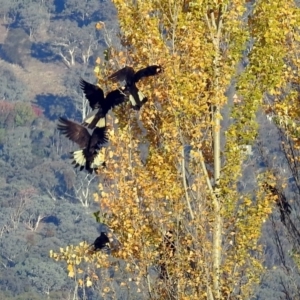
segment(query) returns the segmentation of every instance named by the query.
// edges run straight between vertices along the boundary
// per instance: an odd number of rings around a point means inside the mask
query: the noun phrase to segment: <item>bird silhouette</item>
[[[267,193],[268,192],[274,194],[272,195],[277,197],[276,202],[277,206],[279,209],[281,222],[285,225],[286,225],[286,217],[287,217],[291,214],[292,210],[292,208],[284,194],[275,187],[271,186],[269,183],[265,182],[263,183],[263,187]]]
[[[105,123],[105,117],[104,122],[101,127],[97,127],[92,131],[77,123],[62,117],[59,117],[59,123],[57,127],[59,131],[72,141],[79,145],[81,149],[73,152],[71,152],[73,159],[73,164],[75,164],[75,168],[80,167],[80,172],[85,167],[88,172],[91,173],[96,169],[102,165],[105,165],[104,159],[102,153],[99,151],[103,144],[105,144],[108,140]]]
[[[100,236],[96,238],[96,240],[90,246],[90,253],[96,252],[97,251],[101,251],[107,254],[109,254],[110,250],[110,243],[109,239],[106,234],[105,232],[101,232]]]
[[[147,99],[143,93],[136,87],[136,83],[144,77],[154,76],[162,72],[162,67],[159,65],[152,65],[135,72],[132,67],[127,66],[110,75],[108,79],[115,81],[126,81],[125,87],[125,91],[129,92],[129,99],[132,105],[135,110],[139,110],[144,103],[147,102]]]
[[[105,121],[105,117],[109,110],[122,103],[129,97],[125,92],[125,87],[123,92],[121,88],[112,91],[108,93],[105,97],[102,89],[96,85],[89,83],[81,78],[80,81],[80,86],[89,102],[90,106],[93,110],[85,119],[82,125],[86,126],[91,129],[93,129],[96,127],[102,127]]]

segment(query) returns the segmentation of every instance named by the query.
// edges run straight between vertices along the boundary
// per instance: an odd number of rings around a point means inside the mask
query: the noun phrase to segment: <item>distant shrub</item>
[[[19,80],[11,70],[11,69],[4,66],[1,66],[0,71],[0,100],[13,101],[29,101],[28,90],[27,86],[20,80]]]
[[[17,102],[19,103],[16,103],[14,108],[15,114],[15,122],[16,126],[23,126],[27,124],[27,125],[32,123],[32,122],[36,117],[36,116],[32,108],[31,104],[27,103],[23,103]]]
[[[37,106],[30,103],[1,101],[0,102],[0,126],[4,127],[19,126],[23,126],[31,124],[35,119],[40,117],[43,115],[43,111]]]
[[[4,128],[0,128],[0,147],[2,147],[5,142],[6,135],[5,130]]]
[[[26,59],[30,53],[32,43],[29,36],[24,29],[20,28],[13,28],[9,30],[3,46],[2,47],[3,54],[5,59],[11,63],[16,64],[17,64],[23,67],[23,63]]]
[[[35,114],[36,117],[41,117],[43,114],[43,110],[38,106],[32,104],[31,106],[34,114]]]

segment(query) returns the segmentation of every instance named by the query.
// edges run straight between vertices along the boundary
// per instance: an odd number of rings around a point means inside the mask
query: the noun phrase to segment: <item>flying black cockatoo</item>
[[[68,138],[79,145],[81,149],[71,153],[73,158],[74,159],[72,163],[75,164],[75,168],[80,166],[80,172],[85,167],[88,172],[91,173],[96,169],[101,166],[105,164],[102,153],[99,151],[103,144],[105,144],[108,140],[105,123],[105,117],[104,119],[104,123],[100,123],[98,122],[101,127],[97,127],[90,133],[88,129],[78,123],[74,122],[60,116],[59,121],[57,128]]]
[[[139,110],[144,103],[147,102],[147,99],[141,91],[136,87],[136,83],[142,78],[156,75],[162,72],[162,67],[159,65],[152,65],[135,72],[132,67],[126,66],[109,76],[108,79],[116,81],[124,81],[126,82],[125,86],[125,90],[130,94],[129,99],[132,105],[135,110]]]
[[[90,249],[91,253],[95,252],[96,251],[101,251],[108,254],[110,250],[110,243],[109,239],[106,234],[105,232],[101,232],[100,236],[96,238],[96,239],[92,245],[91,243],[90,247],[93,249]]]
[[[117,89],[110,92],[104,98],[104,93],[102,89],[96,85],[89,83],[82,79],[80,79],[80,86],[89,102],[90,106],[93,110],[85,119],[82,125],[86,126],[91,129],[94,129],[96,126],[99,127],[98,122],[103,123],[106,115],[109,110],[122,103],[128,98],[128,95],[120,89]]]

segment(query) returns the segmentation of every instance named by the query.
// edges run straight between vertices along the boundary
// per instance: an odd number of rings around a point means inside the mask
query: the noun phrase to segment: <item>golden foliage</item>
[[[95,26],[96,29],[99,30],[100,30],[104,27],[104,23],[100,21],[101,22],[97,22]]]
[[[141,1],[113,0],[119,13],[122,49],[110,47],[103,62],[98,61],[94,70],[100,85],[110,89],[117,86],[105,79],[117,66],[132,65],[136,70],[150,64],[162,64],[164,71],[161,75],[141,80],[137,85],[149,99],[140,112],[135,112],[125,105],[118,107],[111,118],[110,143],[106,163],[108,167],[101,172],[106,179],[99,186],[99,194],[94,197],[99,204],[107,225],[118,237],[122,246],[113,255],[128,262],[126,270],[135,274],[137,281],[146,276],[147,267],[154,265],[165,266],[168,276],[164,282],[158,280],[151,291],[153,297],[187,299],[222,298],[248,299],[262,269],[259,240],[262,225],[271,212],[274,200],[270,195],[266,195],[260,183],[254,195],[238,193],[237,187],[246,154],[241,150],[241,146],[253,143],[257,134],[256,114],[262,106],[266,92],[275,97],[276,104],[272,109],[278,117],[294,119],[299,110],[295,101],[295,94],[283,99],[287,82],[299,82],[297,68],[299,62],[293,54],[298,47],[299,38],[295,29],[299,24],[299,14],[292,1],[258,1],[248,23],[242,18],[246,10],[245,1],[171,1],[157,0]],[[217,122],[222,118],[222,108],[229,104],[226,92],[237,71],[237,66],[251,38],[255,41],[248,57],[250,64],[237,76],[238,96],[240,101],[234,103],[231,116],[234,121],[226,132],[226,143],[219,187],[213,186],[214,169],[218,158],[214,157],[212,136],[221,129]],[[83,259],[87,262],[96,261],[99,267],[105,266],[98,256],[89,257],[82,251],[83,245],[64,250],[59,254],[50,253],[52,258],[65,260],[68,264],[69,275],[73,275],[74,269]],[[221,216],[221,249],[217,249],[221,257],[219,278],[213,271],[213,237],[216,233],[214,226]],[[171,257],[161,255],[162,242],[167,231],[172,231],[175,237],[176,250]],[[296,123],[289,123],[289,129],[294,138],[299,138]],[[246,273],[248,279],[241,283],[241,276]],[[214,201],[222,206],[220,210],[214,205]],[[187,151],[187,146],[193,147],[191,151]],[[94,280],[90,277],[87,286]]]

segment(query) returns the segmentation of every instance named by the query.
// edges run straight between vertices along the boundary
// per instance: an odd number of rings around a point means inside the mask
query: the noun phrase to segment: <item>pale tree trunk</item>
[[[220,288],[220,270],[221,262],[222,240],[222,220],[221,211],[220,186],[221,155],[220,148],[221,127],[220,120],[221,116],[220,111],[220,105],[218,101],[221,92],[219,84],[220,72],[220,42],[222,26],[222,14],[226,8],[224,5],[223,12],[219,11],[220,15],[217,21],[213,12],[209,17],[207,16],[206,20],[210,31],[212,40],[215,48],[214,69],[214,80],[213,85],[215,99],[213,99],[214,103],[211,108],[213,125],[212,127],[213,135],[214,166],[214,182],[213,191],[214,195],[212,203],[215,217],[213,229],[213,273],[212,271],[213,287],[211,298],[216,299],[221,299]]]
[[[70,62],[71,66],[74,66],[75,64],[75,48],[71,49],[70,48],[69,52],[71,59],[70,57]]]
[[[76,51],[76,47],[67,50],[68,56],[63,53],[61,49],[58,54],[60,55],[63,60],[66,66],[70,68],[70,67],[75,65],[75,59]],[[61,44],[57,43],[58,46],[61,46]],[[63,44],[62,46],[68,46],[64,44]]]
[[[89,103],[88,101],[82,93],[81,100],[81,104],[76,105],[76,109],[81,112],[82,120],[83,122],[89,113],[90,111]]]
[[[71,64],[71,63],[67,58],[64,54],[63,56],[63,54],[60,50],[59,54],[62,58],[66,66],[70,68]]]
[[[222,223],[220,199],[220,191],[219,187],[220,177],[220,168],[221,164],[220,153],[220,120],[219,116],[220,110],[219,106],[216,106],[213,116],[214,127],[213,130],[214,156],[214,176],[215,180],[214,191],[215,196],[213,200],[214,211],[215,217],[215,224],[213,228],[213,288],[214,294],[216,299],[220,299],[220,269],[221,261],[222,239]]]
[[[88,65],[89,61],[90,56],[91,58],[92,52],[92,47],[91,43],[88,47],[88,49],[84,52],[83,50],[82,54],[82,58],[84,65]]]
[[[94,180],[97,176],[95,174],[91,175],[87,174],[84,179],[80,180],[80,183],[73,186],[73,190],[75,195],[75,197],[72,195],[68,193],[65,193],[65,195],[74,199],[75,199],[81,203],[83,207],[87,208],[90,206],[91,200],[91,195],[90,191],[91,189],[91,185]]]
[[[41,221],[46,217],[44,216],[38,215],[37,219],[35,220],[30,218],[33,216],[30,216],[28,221],[25,224],[25,225],[28,229],[32,231],[36,231],[38,229],[40,222]]]
[[[50,189],[46,188],[46,191],[47,193],[53,201],[56,201],[57,199],[55,195],[54,194]]]
[[[34,29],[31,27],[30,26],[29,33],[30,40],[34,40]]]

